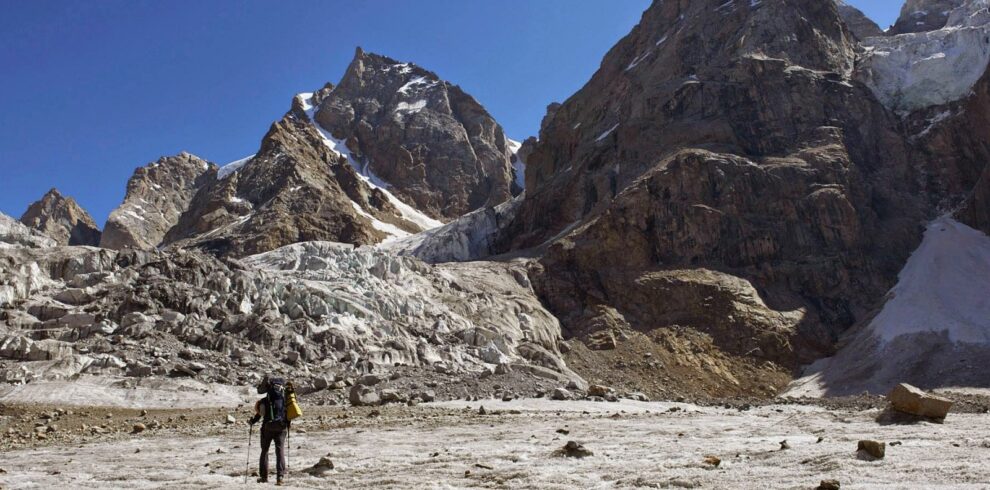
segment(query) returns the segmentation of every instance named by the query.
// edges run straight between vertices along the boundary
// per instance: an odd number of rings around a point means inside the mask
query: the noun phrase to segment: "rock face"
[[[859,39],[865,39],[869,37],[882,36],[884,33],[879,26],[865,15],[857,8],[848,4],[842,0],[834,0],[838,7],[839,14],[846,23],[852,33]]]
[[[272,250],[292,243],[323,240],[366,245],[409,235],[441,224],[400,201],[390,192],[360,175],[346,147],[312,122],[315,104],[334,89],[329,86],[314,94],[302,94],[294,98],[291,110],[268,131],[257,154],[220,180],[213,175],[196,195],[189,208],[166,238],[166,243],[200,248],[223,255],[242,256]]]
[[[514,220],[500,236],[504,251],[548,245],[533,281],[545,302],[562,320],[565,335],[589,342],[602,330],[615,332],[613,338],[632,337],[628,332],[693,331],[708,337],[727,356],[726,372],[748,372],[742,364],[770,361],[785,372],[829,352],[837,336],[867,312],[892,284],[899,269],[919,239],[924,202],[916,197],[918,175],[908,162],[914,151],[898,130],[898,121],[864,86],[851,80],[857,45],[833,3],[777,0],[761,2],[687,1],[655,2],[632,33],[609,52],[592,81],[562,105],[551,107],[526,168],[526,196]],[[720,389],[752,381],[723,376]],[[786,43],[779,32],[794,33]]]
[[[16,246],[33,247],[52,247],[58,245],[55,240],[44,235],[37,231],[26,226],[20,222],[4,214],[0,213],[0,248]]]
[[[952,10],[963,4],[966,0],[907,0],[902,7],[899,17],[887,34],[893,36],[901,34],[925,32],[940,29],[946,26]]]
[[[41,199],[30,205],[20,220],[24,224],[54,239],[60,245],[74,245],[97,246],[100,242],[100,232],[92,218],[86,211],[79,206],[73,198],[61,195],[58,190],[53,188],[46,193]]]
[[[903,383],[896,386],[888,396],[892,408],[900,412],[921,417],[944,420],[953,404],[950,400],[929,394],[913,386]]]
[[[151,249],[160,245],[168,232],[177,222],[180,216],[188,207],[195,194],[217,171],[216,167],[193,155],[184,152],[177,156],[165,157],[144,167],[138,168],[128,182],[126,195],[123,203],[110,214],[100,241],[101,247],[119,250],[124,248]]]
[[[363,245],[395,240],[443,225],[439,220],[454,217],[487,205],[491,207],[510,198],[513,174],[510,150],[501,128],[472,97],[423,69],[359,50],[338,87],[329,84],[317,92],[297,95],[288,114],[272,126],[256,155],[225,167],[200,190],[165,242],[179,246],[193,246],[228,255],[241,256],[267,251],[296,242],[324,240]]]
[[[412,64],[405,63],[359,50],[339,85],[319,102],[315,120],[334,137],[346,143],[365,175],[379,181],[399,198],[432,217],[442,220],[454,219],[486,205],[498,205],[511,197],[513,174],[510,158],[512,153],[502,129],[477,101],[458,87],[440,79],[437,75]]]

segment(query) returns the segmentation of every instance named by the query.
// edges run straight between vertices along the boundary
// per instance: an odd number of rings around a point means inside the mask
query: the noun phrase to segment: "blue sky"
[[[89,2],[62,0],[0,0],[0,109],[0,211],[16,217],[52,186],[76,198],[101,226],[110,212],[123,198],[126,182],[136,166],[185,150],[220,164],[254,153],[268,126],[288,109],[292,95],[338,81],[357,47],[421,65],[460,85],[484,104],[514,139],[534,135],[548,103],[565,99],[586,82],[607,50],[636,24],[650,0],[326,0],[322,1],[270,0],[104,0]],[[883,25],[893,22],[901,3],[887,0],[852,0]]]

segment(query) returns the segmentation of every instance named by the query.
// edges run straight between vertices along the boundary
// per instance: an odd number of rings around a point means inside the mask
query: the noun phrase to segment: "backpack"
[[[266,412],[263,414],[265,423],[279,422],[284,423],[288,421],[286,414],[286,383],[284,379],[278,378],[273,378],[268,381],[266,401]]]

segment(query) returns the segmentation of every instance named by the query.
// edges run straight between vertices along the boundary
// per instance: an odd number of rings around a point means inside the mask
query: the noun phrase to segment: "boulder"
[[[611,389],[605,386],[601,385],[591,385],[588,389],[588,396],[606,397],[611,391]]]
[[[557,388],[553,390],[551,395],[551,399],[561,401],[565,400],[569,400],[573,398],[571,392],[564,388]]]
[[[822,480],[816,490],[840,490],[841,486],[839,480],[829,479],[827,480]]]
[[[382,378],[376,375],[372,374],[366,374],[358,379],[358,383],[356,384],[367,386],[374,386],[382,382]]]
[[[945,419],[953,404],[951,400],[926,393],[925,391],[910,385],[901,383],[888,395],[888,400],[894,410],[915,416],[941,420]]]
[[[351,388],[349,395],[349,401],[354,406],[376,406],[381,404],[381,397],[375,390],[365,385],[357,384]]]
[[[381,391],[380,397],[382,402],[386,404],[391,403],[404,403],[408,400],[408,396],[394,389],[386,389]]]
[[[575,441],[568,441],[565,445],[559,452],[561,454],[567,457],[582,458],[592,456],[594,453],[586,448],[581,444]]]
[[[885,455],[886,444],[881,442],[869,440],[859,440],[857,450],[860,454],[864,454],[873,459],[883,459]]]
[[[335,466],[328,454],[327,456],[321,458],[317,464],[303,471],[311,476],[321,477],[334,470]]]

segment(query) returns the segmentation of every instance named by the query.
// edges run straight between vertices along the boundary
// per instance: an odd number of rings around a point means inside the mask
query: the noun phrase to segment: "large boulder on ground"
[[[367,386],[358,384],[353,386],[349,394],[349,401],[354,406],[376,406],[381,404],[381,397],[375,390]]]
[[[945,418],[954,403],[945,398],[929,394],[922,390],[913,386],[902,383],[893,389],[888,398],[893,409],[900,412],[916,416],[941,420]]]

